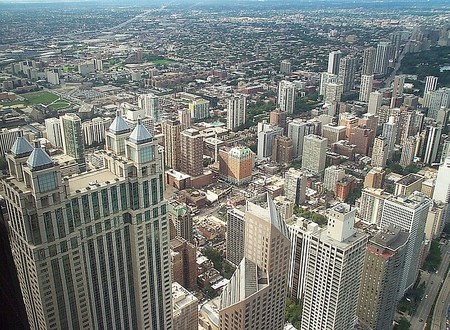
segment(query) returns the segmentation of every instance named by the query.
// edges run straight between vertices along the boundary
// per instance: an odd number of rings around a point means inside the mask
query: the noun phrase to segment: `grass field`
[[[36,104],[41,104],[48,105],[53,102],[60,98],[56,95],[49,92],[43,91],[39,92],[35,92],[21,95],[30,102],[29,103],[33,105]]]

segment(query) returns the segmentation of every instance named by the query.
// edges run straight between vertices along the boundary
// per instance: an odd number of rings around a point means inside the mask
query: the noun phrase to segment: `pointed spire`
[[[19,134],[16,140],[10,150],[13,156],[16,158],[27,156],[33,151],[33,147],[32,146],[23,136],[23,132],[19,130]]]
[[[28,158],[27,161],[28,166],[33,170],[38,170],[50,167],[52,167],[54,164],[53,160],[50,157],[40,146],[40,145],[39,141],[35,141],[35,147]]]
[[[129,138],[130,141],[135,143],[138,144],[146,142],[151,141],[153,138],[149,131],[147,129],[142,123],[142,121],[140,117],[139,116],[138,121],[138,122],[136,126],[130,135]]]
[[[115,134],[120,134],[127,133],[131,130],[125,120],[121,117],[121,114],[119,110],[116,112],[116,116],[109,128],[109,132],[110,131]]]

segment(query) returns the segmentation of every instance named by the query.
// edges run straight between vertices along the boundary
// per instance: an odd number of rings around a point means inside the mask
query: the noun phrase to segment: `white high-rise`
[[[108,128],[112,122],[112,118],[106,118],[98,117],[88,121],[82,122],[83,136],[85,146],[90,146],[96,143],[101,143],[105,141],[105,135]]]
[[[160,120],[160,106],[159,97],[152,93],[147,94],[139,95],[138,100],[138,106],[145,111],[145,116],[151,118],[153,121],[153,123],[158,123]]]
[[[338,83],[343,84],[343,92],[348,92],[354,88],[355,77],[355,73],[357,68],[358,62],[357,58],[350,55],[341,59],[339,64]]]
[[[61,148],[63,147],[62,135],[61,130],[61,122],[59,118],[47,118],[49,119],[45,119],[45,125],[47,134],[47,138],[53,146]]]
[[[334,192],[336,187],[337,182],[345,177],[345,170],[335,165],[334,165],[327,167],[324,172],[324,177],[323,184],[324,188],[328,190],[329,191]]]
[[[431,91],[435,91],[437,87],[438,77],[432,76],[427,76],[425,81],[424,96],[427,92]]]
[[[294,158],[301,157],[303,152],[303,148],[304,136],[315,133],[314,126],[310,123],[306,122],[300,119],[295,119],[288,124],[288,137],[292,139],[293,143],[294,151]]]
[[[385,168],[389,152],[389,148],[388,139],[385,137],[382,136],[375,138],[373,148],[372,150],[371,163],[372,166],[375,167]]]
[[[376,53],[376,55],[374,67],[374,73],[377,74],[385,74],[387,73],[391,52],[392,47],[390,42],[379,42],[377,46]]]
[[[106,168],[76,175],[63,179],[59,164],[55,163],[41,147],[33,148],[24,138],[19,138],[7,156],[11,175],[3,184],[8,212],[11,220],[11,246],[29,323],[31,329],[142,329],[161,330],[172,329],[172,313],[169,238],[169,229],[164,198],[163,161],[157,142],[140,122],[131,133],[123,118],[117,117],[109,128],[104,156]]]
[[[374,115],[378,113],[378,109],[381,107],[382,103],[382,94],[378,91],[374,91],[376,92],[371,92],[369,96],[368,107],[368,113],[374,114]]]
[[[258,123],[258,134],[257,157],[259,159],[267,159],[272,156],[273,143],[276,136],[283,134],[283,128],[273,125],[265,123]]]
[[[338,50],[339,51],[333,51],[329,53],[328,64],[328,68],[327,72],[331,74],[338,75],[340,62],[342,56],[342,52]]]
[[[278,97],[277,101],[278,105],[281,110],[281,111],[285,111],[286,113],[291,114],[294,112],[295,102],[296,87],[294,83],[292,82],[286,81],[284,80],[279,83],[278,92]]]
[[[305,202],[306,192],[306,184],[307,186],[306,178],[303,174],[303,172],[299,170],[293,168],[289,168],[289,170],[285,174],[285,194],[286,198],[297,205],[301,205]]]
[[[370,95],[372,92],[374,75],[362,75],[361,78],[361,84],[360,88],[359,101],[365,102],[369,102]]]
[[[384,123],[383,126],[382,136],[386,138],[386,140],[388,147],[389,154],[393,153],[396,142],[397,136],[397,130],[398,122],[397,124],[394,116],[390,116],[388,122]]]
[[[246,97],[243,95],[235,95],[228,100],[227,117],[227,128],[232,130],[244,124],[246,119]]]
[[[358,296],[366,246],[368,238],[366,234],[355,231],[354,226],[356,209],[347,204],[341,203],[329,210],[327,214],[328,222],[328,227],[310,235],[303,293],[303,304],[301,330],[345,330],[352,329],[356,318]]]
[[[302,169],[306,169],[312,171],[313,173],[320,174],[324,171],[325,167],[327,146],[328,139],[322,137],[314,134],[306,135],[304,139],[302,158]]]

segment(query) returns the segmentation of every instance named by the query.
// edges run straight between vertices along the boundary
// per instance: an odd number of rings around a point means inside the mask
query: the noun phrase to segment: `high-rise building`
[[[359,101],[365,102],[369,102],[370,96],[372,92],[373,86],[373,82],[374,76],[372,75],[362,75],[361,78],[361,84],[359,97]]]
[[[391,55],[391,49],[392,47],[390,42],[389,42],[383,41],[385,42],[379,42],[377,46],[376,53],[376,55],[374,67],[374,73],[377,74],[382,74],[382,75],[386,74],[388,70],[389,62]]]
[[[293,159],[293,143],[291,138],[282,135],[279,135],[275,137],[273,142],[272,155],[271,157],[273,161],[277,163],[286,165],[291,163]]]
[[[171,267],[172,281],[177,282],[183,285],[186,289],[193,290],[197,290],[197,264],[196,260],[197,256],[197,250],[195,245],[191,243],[180,237],[178,237],[170,240],[171,260]]]
[[[411,287],[415,282],[420,264],[420,258],[424,236],[425,227],[430,201],[427,197],[419,192],[416,192],[409,196],[393,196],[384,200],[380,227],[384,228],[390,225],[394,225],[405,230],[409,231],[410,235],[406,253],[406,259],[401,282],[399,286],[398,296],[399,300],[403,296],[407,289]]]
[[[374,142],[374,137],[375,133],[373,129],[371,129],[364,125],[365,126],[360,126],[352,127],[350,132],[349,141],[350,143],[355,145],[355,152],[364,155],[369,155]]]
[[[158,123],[160,120],[160,106],[159,97],[154,94],[150,93],[149,94],[145,94],[141,95],[138,96],[138,104],[139,108],[143,109],[146,117],[148,117],[152,119],[154,123]]]
[[[447,157],[444,161],[444,163],[439,166],[439,168],[436,180],[436,184],[433,195],[433,200],[441,202],[446,204],[450,202],[450,157]]]
[[[437,156],[441,138],[442,126],[438,125],[428,125],[423,132],[424,134],[423,147],[421,154],[423,163],[430,165],[434,163],[438,160]]]
[[[191,118],[195,119],[196,120],[200,120],[206,118],[210,116],[209,110],[210,102],[207,100],[200,98],[199,98],[192,100],[189,104],[189,109],[191,113]]]
[[[283,134],[283,128],[265,123],[258,123],[258,138],[257,155],[258,159],[267,159],[272,156],[273,146],[274,141],[276,136]]]
[[[435,91],[437,87],[438,77],[432,76],[427,76],[425,81],[424,94],[424,95],[428,93],[427,92],[431,91]]]
[[[283,128],[283,134],[286,134],[287,132],[287,125],[286,121],[287,113],[278,109],[276,109],[272,111],[271,110],[269,120],[270,118],[270,124],[278,126]]]
[[[341,203],[329,210],[327,215],[328,221],[327,227],[311,235],[305,278],[301,330],[308,330],[318,329],[325,330],[345,330],[352,329],[356,318],[357,302],[367,240],[367,235],[354,230],[355,214],[356,210],[349,205]]]
[[[314,134],[315,130],[313,125],[304,121],[300,119],[295,119],[288,124],[288,137],[292,139],[293,143],[294,151],[294,158],[301,157],[303,152],[303,147],[304,137],[310,134]]]
[[[370,224],[380,225],[382,213],[383,208],[384,200],[390,196],[390,194],[384,192],[384,190],[377,188],[366,187],[362,189],[362,193],[360,199],[358,214],[360,219],[364,222]]]
[[[92,145],[104,143],[107,129],[108,129],[112,122],[112,118],[106,118],[98,117],[82,123],[83,135],[84,142],[85,146],[90,146]]]
[[[328,64],[328,68],[327,72],[331,74],[338,75],[339,71],[340,62],[342,55],[341,51],[337,50],[339,51],[333,51],[329,53]]]
[[[166,120],[168,121],[163,121],[161,126],[164,137],[164,162],[166,167],[177,170],[179,169],[181,161],[180,157],[181,155],[181,125],[179,121],[175,120]]]
[[[249,148],[240,146],[236,146],[228,150],[219,150],[219,173],[228,181],[234,184],[239,185],[246,183],[250,181],[252,176],[252,172],[255,162],[255,154]]]
[[[191,127],[191,113],[189,109],[180,109],[182,110],[178,110],[178,121],[180,122],[181,126],[181,131],[182,131]]]
[[[63,147],[62,135],[61,130],[61,122],[59,118],[47,118],[49,119],[45,119],[45,125],[47,134],[47,138],[54,147],[61,148]]]
[[[363,57],[362,69],[361,74],[370,76],[373,75],[375,62],[376,50],[374,47],[369,47],[364,50]]]
[[[341,83],[327,83],[325,87],[324,101],[327,102],[331,103],[336,102],[340,102],[342,98],[342,96],[344,92],[344,85]]]
[[[79,329],[105,328],[172,329],[172,307],[170,281],[169,238],[164,191],[162,154],[158,149],[158,144],[140,122],[126,140],[119,138],[126,125],[120,116],[111,126],[107,134],[110,143],[104,153],[106,168],[84,173],[63,180],[60,168],[40,147],[33,148],[22,140],[7,157],[11,176],[2,182],[11,223],[11,244],[27,314],[31,329]]]
[[[377,188],[375,189],[382,188],[385,174],[385,171],[381,168],[379,168],[373,167],[367,174],[364,181],[364,187]]]
[[[227,117],[227,128],[232,130],[244,124],[246,120],[246,103],[247,101],[245,95],[235,95],[228,100]]]
[[[219,314],[219,330],[258,329],[283,329],[285,322],[285,301],[288,291],[288,279],[290,246],[289,235],[285,222],[280,219],[278,212],[270,196],[266,194],[267,203],[264,207],[248,201],[246,206],[245,217],[245,232],[244,257],[221,295],[221,304]]]
[[[193,243],[193,225],[191,213],[189,207],[184,202],[180,202],[176,200],[171,200],[168,204],[167,211],[168,209],[168,217],[171,222],[170,238],[180,237],[188,242]]]
[[[86,170],[86,165],[84,151],[85,151],[84,146],[83,132],[82,128],[81,119],[77,115],[72,113],[68,113],[60,117],[62,138],[64,153],[76,159],[81,172]]]
[[[407,141],[403,144],[402,149],[401,156],[399,164],[403,167],[405,167],[411,164],[414,158],[415,151],[416,147],[417,144],[416,139],[414,136],[410,136],[405,140]]]
[[[294,83],[287,81],[284,80],[279,83],[278,92],[277,104],[281,111],[283,111],[289,114],[291,114],[294,112],[295,102],[296,87]]]
[[[338,83],[343,84],[343,92],[347,92],[354,89],[355,78],[355,74],[358,64],[358,60],[355,56],[348,55],[340,60],[339,67],[338,79]]]
[[[403,93],[405,81],[405,76],[403,75],[397,75],[394,77],[393,86],[393,91],[392,95],[393,97],[400,96],[400,97],[403,96]]]
[[[327,167],[324,172],[324,177],[323,184],[324,188],[328,190],[329,191],[334,192],[336,187],[337,182],[345,177],[345,170],[335,165],[331,166]]]
[[[380,330],[391,329],[398,298],[398,290],[402,276],[402,271],[405,260],[405,254],[409,236],[408,232],[400,230],[400,228],[392,226],[383,229],[370,239],[366,251],[359,295],[357,314],[359,322],[369,329]]]
[[[430,240],[440,237],[446,223],[446,219],[448,211],[448,205],[441,202],[432,201],[432,204],[428,212],[427,221],[425,229],[425,239]]]
[[[381,135],[386,138],[386,142],[388,146],[389,155],[390,155],[394,152],[395,144],[397,140],[397,132],[398,122],[397,124],[394,116],[390,116],[388,122],[384,123],[383,126],[382,134]]]
[[[180,167],[181,171],[185,173],[194,177],[199,176],[203,174],[203,139],[198,130],[190,128],[185,130],[181,132],[181,154]]]
[[[327,124],[322,127],[322,137],[327,138],[329,147],[330,146],[337,141],[345,140],[346,138],[346,126],[338,125],[330,123],[331,124]]]
[[[429,91],[424,94],[423,102],[423,106],[428,108],[427,117],[435,119],[437,118],[438,112],[442,107],[445,109],[450,108],[450,88],[441,88],[434,91]]]
[[[311,171],[317,174],[320,174],[324,171],[326,158],[327,144],[328,143],[327,139],[313,134],[305,136],[304,141],[302,157],[302,169],[306,169]]]
[[[338,76],[327,72],[322,72],[321,75],[320,86],[319,91],[319,95],[323,95],[324,97],[327,93],[326,92],[327,85],[331,83],[337,83]]]
[[[305,202],[306,194],[306,184],[307,186],[306,178],[301,171],[297,170],[293,168],[289,168],[289,170],[285,172],[285,195],[289,200],[293,202],[297,205],[301,205]]]
[[[198,299],[191,293],[178,283],[174,282],[172,285],[173,316],[173,329],[194,330],[198,330]]]
[[[245,212],[237,208],[232,208],[227,211],[227,220],[226,243],[226,258],[228,262],[237,267],[240,263],[244,256],[245,230]]]
[[[375,91],[376,92],[371,92],[369,96],[368,107],[368,113],[375,114],[373,115],[378,114],[378,109],[382,106],[382,102],[383,96],[382,98],[382,93]]]
[[[307,263],[310,250],[309,250],[311,239],[311,235],[316,234],[320,229],[318,224],[300,217],[295,217],[287,222],[287,226],[290,233],[291,247],[289,278],[289,295],[291,299],[298,302],[303,298],[307,268]]]
[[[288,60],[282,60],[280,64],[280,73],[281,73],[285,75],[290,75],[292,71],[291,62]]]

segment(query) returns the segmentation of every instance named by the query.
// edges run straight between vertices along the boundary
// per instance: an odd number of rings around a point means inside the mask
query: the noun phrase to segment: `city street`
[[[448,272],[446,278],[439,295],[437,299],[432,321],[432,330],[447,330],[446,324],[447,312],[448,307],[450,304],[450,272]],[[447,246],[446,258],[450,258],[450,248]]]
[[[450,261],[450,245],[441,245],[442,257],[442,261],[437,273],[430,273],[422,272],[422,280],[426,280],[426,289],[423,298],[418,307],[415,315],[411,317],[411,329],[415,329],[419,330],[424,328],[428,317],[431,311],[434,302],[439,294],[442,281],[446,278],[446,274]],[[443,285],[443,289],[450,290],[450,279]],[[432,328],[438,330],[446,328]],[[449,298],[447,294],[447,301]],[[445,306],[445,311],[447,310]]]

